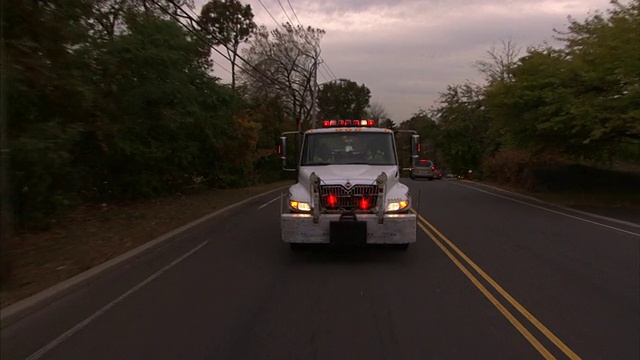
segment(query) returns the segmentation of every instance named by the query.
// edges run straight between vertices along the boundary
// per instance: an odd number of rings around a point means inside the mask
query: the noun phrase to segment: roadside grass
[[[5,307],[32,295],[128,251],[192,221],[237,202],[265,192],[292,184],[291,179],[267,184],[237,189],[215,189],[187,195],[177,195],[150,200],[121,204],[107,204],[81,207],[67,216],[56,221],[52,227],[44,231],[32,233],[17,233],[9,241],[8,254],[11,265],[10,278],[3,282],[0,292],[0,307]]]
[[[635,164],[619,163],[614,166],[604,166],[600,164],[571,162],[553,155],[533,157],[529,154],[513,152],[505,152],[491,159],[484,164],[482,182],[536,198],[551,203],[581,210],[589,209],[605,214],[619,214],[640,224],[640,166]]]

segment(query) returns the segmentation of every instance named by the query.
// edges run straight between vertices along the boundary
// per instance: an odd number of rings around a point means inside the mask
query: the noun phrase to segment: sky
[[[383,105],[391,119],[398,123],[408,119],[421,109],[428,109],[436,105],[439,94],[445,91],[448,85],[459,84],[469,81],[480,84],[484,78],[472,67],[475,61],[487,59],[487,52],[493,46],[500,50],[502,41],[511,41],[521,48],[522,55],[528,47],[547,43],[558,46],[553,29],[565,30],[568,24],[567,15],[580,20],[597,10],[606,10],[609,6],[609,0],[239,0],[244,4],[251,4],[256,24],[272,29],[278,26],[268,12],[280,23],[288,22],[287,14],[293,23],[323,29],[327,32],[321,40],[321,57],[327,67],[322,66],[318,76],[319,83],[331,80],[335,77],[348,79],[367,86],[371,91],[371,101]],[[229,82],[230,75],[219,67],[214,67],[215,75]],[[228,60],[214,57],[214,61],[230,70]],[[197,14],[207,0],[195,0]]]

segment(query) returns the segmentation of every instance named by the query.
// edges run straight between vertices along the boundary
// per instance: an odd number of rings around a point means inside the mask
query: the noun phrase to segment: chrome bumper
[[[357,220],[366,222],[367,230],[367,238],[366,242],[369,244],[393,244],[412,243],[416,241],[416,215],[412,214],[384,214],[382,225],[378,222],[378,218],[376,214],[357,214]],[[340,214],[321,214],[317,223],[314,223],[312,214],[287,214],[281,214],[281,221],[282,241],[289,243],[330,243],[330,225],[331,221],[339,221]]]

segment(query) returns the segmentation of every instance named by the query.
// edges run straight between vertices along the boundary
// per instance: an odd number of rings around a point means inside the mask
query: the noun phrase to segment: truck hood
[[[389,166],[355,165],[350,164],[340,165],[335,164],[328,166],[301,166],[299,169],[299,179],[305,186],[309,186],[310,177],[311,173],[315,172],[325,184],[344,184],[348,181],[352,184],[373,184],[381,172],[385,172],[387,176],[387,189],[399,182],[399,172],[397,166]]]

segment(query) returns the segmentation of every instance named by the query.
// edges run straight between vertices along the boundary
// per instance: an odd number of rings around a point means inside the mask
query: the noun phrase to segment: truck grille
[[[368,210],[374,208],[377,202],[378,189],[377,185],[355,185],[348,189],[341,185],[320,185],[320,199],[323,207],[329,209],[337,209],[354,210],[358,209],[363,210]]]

